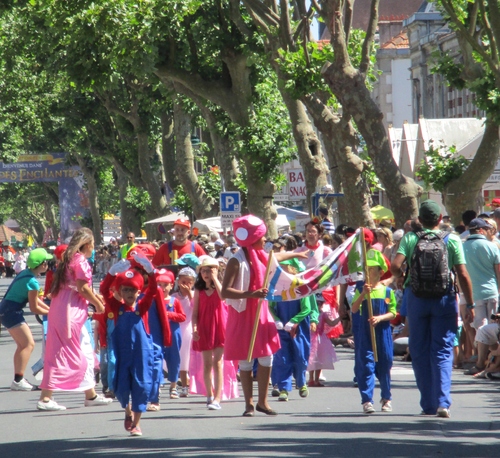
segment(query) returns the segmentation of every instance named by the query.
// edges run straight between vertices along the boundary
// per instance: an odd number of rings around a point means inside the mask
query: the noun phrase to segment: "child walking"
[[[175,279],[173,273],[169,271],[166,271],[159,275],[156,280],[158,285],[162,290],[164,295],[164,305],[166,310],[167,318],[169,321],[172,339],[171,340],[171,345],[163,347],[163,356],[166,363],[168,375],[167,379],[170,383],[170,387],[169,391],[171,400],[180,398],[177,391],[177,381],[179,377],[180,367],[180,361],[181,335],[179,323],[186,321],[186,316],[178,299],[169,295],[174,285]]]
[[[309,298],[305,298],[287,302],[269,302],[269,310],[273,316],[280,340],[281,347],[274,355],[271,377],[272,383],[279,391],[279,401],[287,401],[292,388],[292,374],[295,378],[296,385],[299,390],[299,396],[303,398],[307,397],[309,393],[306,383],[306,372],[310,351],[310,327],[309,316],[311,311]],[[305,270],[303,263],[294,258],[280,263],[287,272],[293,274]]]
[[[220,299],[221,284],[218,278],[218,272],[219,264],[217,260],[209,256],[201,256],[198,268],[198,276],[195,283],[194,303],[192,316],[193,336],[193,350],[201,352],[203,359],[203,375],[207,397],[207,406],[209,410],[220,410],[223,382],[223,369],[222,360],[224,349],[227,314],[227,305]],[[212,381],[212,369],[214,374]]]
[[[359,326],[356,336],[356,354],[355,373],[360,393],[364,414],[375,413],[373,397],[376,375],[379,381],[381,389],[381,412],[392,412],[390,373],[393,361],[393,342],[391,332],[390,322],[396,315],[396,299],[393,290],[380,282],[382,275],[388,268],[383,256],[379,251],[371,249],[367,253],[368,276],[361,292],[357,289],[353,298],[352,309],[353,314],[359,313]],[[378,358],[378,362],[375,363],[370,334],[371,327],[375,328],[375,334]],[[373,316],[369,319],[367,299],[368,294],[372,300]]]
[[[138,299],[144,284],[143,276],[135,269],[117,273],[115,280],[109,273],[101,285],[101,290],[110,309],[108,317],[114,320],[115,326],[112,335],[113,346],[116,358],[116,366],[113,383],[113,391],[125,412],[124,426],[131,436],[142,436],[140,421],[142,414],[146,409],[153,385],[153,342],[149,330],[147,315],[149,309],[157,293],[157,288],[153,267],[148,259],[136,255],[135,260],[143,266],[148,275],[148,288],[142,298]],[[113,282],[123,300],[117,300],[109,288]]]
[[[178,291],[171,296],[179,300],[186,317],[185,321],[179,323],[181,337],[180,358],[180,378],[182,386],[179,395],[181,397],[187,397],[189,389],[188,375],[190,360],[190,356],[192,341],[192,323],[193,301],[194,293],[193,289],[196,277],[195,271],[189,267],[184,267],[179,271],[177,281]]]
[[[337,356],[333,345],[328,334],[331,329],[339,324],[341,320],[337,313],[334,313],[335,309],[331,307],[330,303],[325,300],[327,296],[331,300],[332,295],[336,296],[335,292],[325,290],[322,294],[316,296],[316,302],[319,310],[311,310],[311,323],[315,323],[311,332],[311,340],[310,353],[307,370],[309,371],[309,387],[321,387],[325,385],[320,381],[321,370],[334,369],[334,364],[337,360]]]

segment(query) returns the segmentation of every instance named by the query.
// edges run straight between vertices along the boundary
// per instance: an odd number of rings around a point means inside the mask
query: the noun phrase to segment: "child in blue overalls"
[[[178,399],[179,395],[177,391],[177,382],[180,372],[180,362],[181,334],[179,323],[183,322],[187,319],[179,300],[171,296],[170,293],[174,285],[175,279],[173,273],[169,271],[165,272],[157,276],[156,280],[159,287],[163,292],[164,298],[164,304],[171,331],[172,337],[170,346],[163,347],[163,355],[167,368],[168,376],[167,378],[170,383],[170,387],[169,391],[171,399]]]
[[[309,393],[306,382],[306,373],[310,352],[310,318],[311,308],[309,298],[298,299],[298,300],[283,302],[269,302],[270,311],[274,318],[280,339],[281,347],[274,356],[271,377],[273,386],[277,386],[279,393],[278,401],[287,401],[289,393],[292,389],[292,374],[295,379],[301,397],[307,397]],[[295,259],[280,262],[286,271],[293,274],[305,270],[303,263]]]
[[[142,298],[138,300],[145,281],[137,270],[129,270],[117,274],[114,283],[122,299],[118,300],[109,293],[105,299],[109,307],[108,318],[113,319],[115,326],[111,336],[116,359],[116,368],[113,383],[113,390],[117,399],[125,410],[125,429],[130,432],[131,436],[141,436],[140,419],[146,408],[151,392],[153,381],[153,341],[149,332],[148,311],[157,292],[157,287],[152,264],[145,258],[137,256],[135,260],[143,266],[148,274],[148,288]]]
[[[394,291],[380,282],[381,277],[387,270],[387,265],[383,256],[379,251],[372,249],[367,252],[368,277],[361,292],[357,289],[353,298],[352,309],[353,314],[359,313],[358,328],[356,334],[356,357],[355,372],[363,406],[363,413],[368,414],[375,412],[373,404],[373,395],[376,375],[380,383],[382,412],[392,412],[390,375],[393,359],[393,343],[390,322],[396,315],[396,302]],[[375,364],[371,340],[371,327],[375,328],[375,332],[378,360]],[[365,298],[370,295],[374,315],[369,319],[368,304]]]

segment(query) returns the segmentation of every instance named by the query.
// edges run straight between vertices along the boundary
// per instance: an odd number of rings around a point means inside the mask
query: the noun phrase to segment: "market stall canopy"
[[[220,217],[210,217],[212,218],[199,219],[194,222],[193,228],[197,228],[199,233],[203,233],[207,234],[211,232],[216,232],[220,233],[224,231],[221,226],[221,221]],[[290,224],[285,214],[278,214],[276,222],[278,229],[288,229]]]
[[[173,224],[176,220],[181,218],[185,218],[190,219],[184,213],[180,212],[176,212],[165,216],[148,221],[145,222],[145,224],[158,224],[162,223],[167,224]]]

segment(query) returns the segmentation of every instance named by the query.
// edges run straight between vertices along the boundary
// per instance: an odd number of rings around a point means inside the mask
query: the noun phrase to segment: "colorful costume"
[[[163,356],[167,365],[168,375],[168,382],[177,382],[180,370],[180,350],[182,342],[180,327],[180,323],[186,321],[186,316],[178,299],[174,297],[170,297],[170,299],[165,305],[172,335],[172,339],[171,346],[163,347]]]
[[[153,380],[153,361],[154,355],[153,340],[149,332],[148,311],[157,293],[156,282],[153,275],[150,275],[148,288],[144,296],[136,302],[133,306],[129,307],[117,300],[109,292],[106,301],[111,310],[109,317],[115,321],[115,328],[112,334],[112,342],[116,357],[116,369],[112,385],[115,395],[124,409],[132,400],[132,412],[144,412],[152,392]],[[128,271],[123,274],[117,275],[116,283],[118,288],[124,276],[133,275],[141,275],[136,272]]]
[[[92,288],[92,270],[84,256],[80,253],[76,253],[69,263],[66,274],[66,284],[63,285],[58,294],[52,297],[48,321],[48,330],[45,350],[44,373],[41,388],[53,391],[59,390],[70,391],[85,391],[95,386],[94,373],[94,354],[90,338],[85,326],[88,316],[88,302],[77,292],[76,280],[83,280]]]
[[[310,312],[310,302],[307,298],[303,299],[286,302],[271,302],[269,306],[275,320],[284,323],[295,323],[291,333],[282,329],[278,331],[281,347],[274,356],[271,377],[273,386],[277,384],[279,390],[292,391],[292,374],[295,379],[297,387],[302,387],[306,385],[306,370],[310,352],[310,322],[309,318]]]
[[[369,322],[368,307],[366,299],[361,306],[357,322],[355,338],[356,345],[355,360],[355,373],[363,404],[367,402],[373,403],[373,395],[376,375],[380,384],[382,399],[391,400],[390,381],[390,373],[393,361],[393,345],[390,321],[382,321],[375,326],[375,332],[378,360],[375,364],[371,340],[371,326]],[[382,315],[390,312],[396,315],[396,301],[393,290],[381,285],[373,289],[370,295],[372,303],[373,315]],[[360,295],[361,290],[357,289],[353,299],[354,302]]]

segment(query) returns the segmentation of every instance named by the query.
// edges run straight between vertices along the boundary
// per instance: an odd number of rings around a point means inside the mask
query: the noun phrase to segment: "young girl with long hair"
[[[113,400],[95,394],[94,355],[90,338],[85,326],[88,315],[88,303],[94,305],[97,312],[104,312],[103,300],[92,291],[92,270],[86,258],[91,256],[94,245],[93,233],[87,228],[81,228],[75,232],[54,274],[51,304],[48,319],[48,327],[44,361],[44,376],[41,384],[42,392],[37,406],[38,410],[53,411],[65,410],[66,408],[56,403],[52,398],[53,391],[85,391],[85,406],[96,406],[109,404]]]
[[[198,276],[194,285],[195,289],[193,301],[192,325],[193,331],[193,350],[203,353],[203,370],[207,399],[207,406],[209,410],[220,410],[223,382],[223,364],[222,360],[224,349],[227,314],[227,307],[220,297],[221,284],[218,278],[218,271],[219,265],[217,260],[209,256],[202,256],[198,268]],[[212,380],[212,370],[214,374]]]

